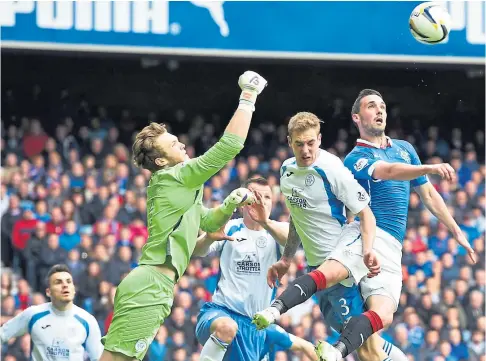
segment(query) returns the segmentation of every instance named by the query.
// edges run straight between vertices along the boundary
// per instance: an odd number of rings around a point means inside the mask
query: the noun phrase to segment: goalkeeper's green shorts
[[[118,286],[114,302],[114,315],[107,334],[101,339],[105,350],[122,354],[139,360],[143,359],[158,330],[170,313],[173,302],[173,296],[174,282],[168,277],[157,271],[152,265],[140,265],[129,273]]]

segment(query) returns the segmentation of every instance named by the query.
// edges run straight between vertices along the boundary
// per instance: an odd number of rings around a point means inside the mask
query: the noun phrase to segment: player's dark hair
[[[245,188],[249,188],[247,187],[251,184],[257,184],[265,186],[268,186],[269,184],[266,178],[262,177],[251,177],[242,183],[242,187]]]
[[[57,264],[53,266],[52,266],[48,272],[46,278],[45,283],[48,288],[49,284],[49,281],[51,276],[57,273],[64,272],[69,273],[71,276],[72,274],[68,266],[64,264]]]
[[[361,90],[352,106],[351,115],[356,114],[358,114],[360,110],[360,103],[363,98],[370,95],[376,95],[382,98],[383,98],[381,94],[377,91],[373,89],[365,89]]]

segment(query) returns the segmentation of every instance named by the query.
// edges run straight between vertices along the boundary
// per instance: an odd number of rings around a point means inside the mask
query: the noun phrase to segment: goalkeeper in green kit
[[[106,336],[101,339],[105,349],[99,361],[123,361],[136,359],[142,360],[155,336],[160,326],[169,315],[173,301],[173,289],[176,282],[184,274],[196,244],[199,228],[209,233],[219,229],[228,221],[236,208],[253,202],[255,198],[246,188],[240,188],[233,191],[218,208],[208,209],[202,205],[203,187],[204,183],[221,169],[242,150],[248,132],[256,99],[266,85],[266,80],[255,72],[248,71],[239,77],[239,85],[242,90],[238,108],[227,126],[221,139],[203,155],[194,159],[189,159],[186,153],[184,144],[180,143],[177,137],[167,132],[164,125],[153,123],[145,127],[136,137],[133,147],[133,156],[137,166],[150,170],[152,174],[147,191],[148,232],[149,237],[143,249],[139,265],[124,278],[117,288],[114,304],[114,316]]]

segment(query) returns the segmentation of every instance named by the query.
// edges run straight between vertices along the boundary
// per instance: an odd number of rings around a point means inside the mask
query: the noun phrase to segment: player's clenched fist
[[[267,85],[267,81],[261,76],[257,73],[252,71],[247,71],[242,74],[239,78],[238,84],[242,90],[247,90],[256,91],[258,96]]]
[[[236,208],[245,206],[250,205],[254,203],[256,199],[254,195],[251,191],[246,188],[239,188],[232,191],[225,199],[221,207],[222,211],[227,214],[230,214],[234,212]]]
[[[225,202],[227,201],[233,204],[238,207],[240,207],[253,204],[255,200],[255,196],[254,195],[251,191],[246,188],[239,188],[237,189],[232,191],[228,197],[226,198]]]
[[[257,73],[252,71],[247,71],[239,77],[238,83],[242,91],[240,98],[240,104],[239,108],[247,110],[253,112],[255,109],[254,105],[256,101],[257,96],[261,93],[266,86],[267,82],[264,78]]]

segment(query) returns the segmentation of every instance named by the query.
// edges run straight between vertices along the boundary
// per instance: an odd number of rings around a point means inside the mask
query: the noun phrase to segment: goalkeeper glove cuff
[[[238,109],[241,109],[246,111],[250,113],[251,114],[255,111],[255,107],[254,105],[256,101],[258,93],[254,90],[250,89],[244,89],[241,94],[240,97]]]
[[[237,206],[237,204],[232,203],[229,199],[229,197],[228,197],[222,202],[224,203],[220,206],[220,210],[226,215],[231,215],[236,210]]]

